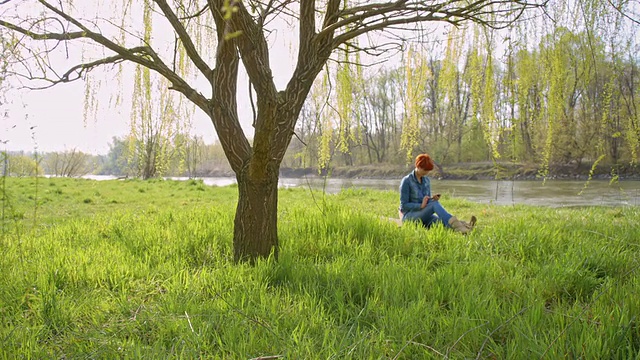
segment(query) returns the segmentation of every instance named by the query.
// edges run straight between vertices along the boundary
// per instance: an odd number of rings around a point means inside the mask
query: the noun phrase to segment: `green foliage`
[[[317,131],[309,124],[319,118],[317,111],[302,114],[298,131],[305,134],[304,141],[310,148],[296,147],[296,152],[311,166],[315,166],[315,156],[305,154],[318,149],[317,134],[331,134],[322,140],[321,162],[324,168],[330,159],[334,166],[344,166],[378,163],[396,164],[409,162],[416,152],[429,152],[444,164],[498,160],[538,164],[541,175],[547,175],[550,166],[569,165],[579,168],[584,164],[592,165],[604,154],[601,163],[615,166],[625,163],[637,163],[640,153],[638,112],[640,97],[637,89],[640,81],[636,56],[638,42],[621,35],[636,32],[635,28],[626,28],[618,12],[613,12],[602,1],[573,2],[556,2],[550,7],[558,21],[545,29],[530,23],[520,23],[505,32],[491,32],[478,27],[449,29],[446,48],[434,47],[433,54],[425,58],[411,45],[403,55],[403,63],[393,69],[364,68],[367,87],[362,98],[347,97],[355,114],[350,121],[353,126],[358,116],[363,128],[363,146],[350,148],[350,159],[329,156],[332,150],[347,142],[338,140],[346,124],[324,120]],[[338,71],[336,76],[338,87],[347,79],[345,71]],[[399,73],[403,83],[392,83],[389,75]],[[505,52],[497,52],[500,43],[508,45]],[[313,96],[325,97],[318,89]],[[338,101],[339,108],[347,103]]]
[[[95,166],[92,162],[92,157],[88,154],[82,152],[74,149],[58,152],[52,152],[43,154],[41,164],[43,165],[45,174],[56,176],[76,177],[85,175],[91,172]]]
[[[329,114],[324,105],[319,106],[319,111],[316,118],[319,123],[320,129],[320,134],[318,160],[318,172],[328,168],[330,162],[333,154],[331,147],[334,130],[332,118]],[[329,86],[329,75],[327,70],[321,81],[320,90],[316,96],[315,101],[317,105],[321,104],[325,104],[329,96],[330,91]]]
[[[324,207],[310,206],[308,189],[280,190],[279,227],[282,248],[280,261],[260,261],[254,267],[232,264],[233,209],[237,200],[236,187],[206,187],[199,181],[93,181],[78,179],[46,179],[40,186],[51,201],[40,208],[38,225],[32,229],[29,210],[21,221],[28,229],[19,239],[11,229],[0,239],[3,255],[0,259],[0,333],[2,357],[63,358],[250,358],[279,355],[297,359],[322,358],[508,358],[512,359],[581,357],[627,359],[640,353],[639,248],[638,207],[566,209],[482,205],[444,196],[445,207],[461,217],[476,213],[480,220],[477,231],[465,237],[438,226],[430,230],[408,224],[399,228],[379,216],[396,216],[398,193],[353,189],[325,197]],[[33,191],[34,179],[7,178],[6,188],[18,206]]]
[[[348,51],[345,51],[343,57],[342,62],[339,66],[337,72],[337,109],[339,120],[339,138],[337,146],[338,150],[343,153],[348,154],[350,150],[350,143],[354,140],[351,129],[352,119],[353,91],[353,85],[354,77],[352,73],[352,66],[350,63],[349,55]]]
[[[424,101],[425,91],[425,84],[429,76],[428,68],[424,63],[424,59],[420,54],[410,47],[405,61],[406,73],[405,117],[402,126],[401,147],[406,153],[405,162],[410,165],[416,155],[416,151],[421,152],[417,149],[420,142],[420,124],[421,120],[424,115],[422,105]]]
[[[13,154],[5,152],[0,153],[0,160],[1,162],[0,167],[4,176],[15,176],[20,177],[40,175],[44,174],[43,170],[33,157],[20,154]]]
[[[112,141],[109,145],[109,151],[102,162],[102,166],[96,173],[103,174],[108,174],[117,176],[127,174],[128,172],[127,164],[129,147],[127,138],[121,139],[113,136]]]
[[[483,59],[478,48],[472,48],[467,55],[468,57],[468,65],[466,75],[467,81],[470,85],[472,108],[471,118],[469,120],[469,131],[465,136],[463,152],[463,159],[467,161],[477,161],[488,160],[489,153],[485,136],[484,128],[488,128],[489,124],[485,126],[481,114],[483,113],[482,109],[484,88],[484,68]],[[477,39],[479,35],[476,31],[473,36]]]

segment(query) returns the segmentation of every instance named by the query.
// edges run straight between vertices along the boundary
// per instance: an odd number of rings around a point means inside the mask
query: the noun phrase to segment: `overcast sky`
[[[84,111],[85,84],[81,81],[73,83],[57,85],[51,89],[14,92],[7,95],[12,104],[4,107],[9,109],[0,129],[0,140],[6,143],[3,149],[11,151],[19,150],[30,151],[37,149],[42,152],[71,150],[75,148],[84,152],[96,154],[106,154],[114,136],[123,137],[129,133],[129,107],[107,109],[100,111],[98,119],[91,119],[85,122]],[[215,139],[215,132],[212,124],[200,110],[192,121],[194,134],[202,135],[206,143],[212,143]],[[109,102],[109,97],[105,94],[98,100],[105,103]],[[116,87],[112,91],[120,91]]]

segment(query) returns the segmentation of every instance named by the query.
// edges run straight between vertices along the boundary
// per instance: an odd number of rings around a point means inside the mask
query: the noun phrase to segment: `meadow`
[[[59,359],[251,359],[256,358],[317,359],[640,359],[640,207],[552,208],[477,204],[443,195],[442,204],[462,219],[477,214],[480,225],[467,237],[439,227],[428,230],[411,224],[398,227],[380,216],[397,216],[398,193],[352,189],[333,195],[301,188],[280,190],[279,213],[280,259],[261,261],[254,266],[233,264],[232,227],[237,194],[237,187],[209,187],[198,181],[96,181],[80,179],[2,178],[2,228],[0,268],[0,359]]]

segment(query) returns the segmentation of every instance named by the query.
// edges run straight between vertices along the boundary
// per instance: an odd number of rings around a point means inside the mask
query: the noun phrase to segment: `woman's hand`
[[[421,209],[425,208],[426,207],[428,202],[430,198],[428,195],[424,197],[421,205]]]
[[[438,201],[440,199],[441,195],[442,194],[436,194],[432,196],[432,200],[434,201]]]

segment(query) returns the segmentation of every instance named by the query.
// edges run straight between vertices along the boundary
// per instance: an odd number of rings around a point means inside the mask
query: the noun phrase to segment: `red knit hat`
[[[433,161],[428,154],[421,154],[416,157],[415,164],[416,168],[418,168],[424,170],[429,171],[433,170],[434,166],[434,162]]]

